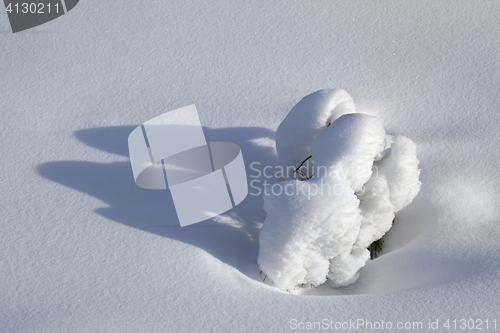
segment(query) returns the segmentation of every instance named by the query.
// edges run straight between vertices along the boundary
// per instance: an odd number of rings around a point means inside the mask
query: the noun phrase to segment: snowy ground
[[[494,1],[391,1],[313,2],[293,1],[231,2],[199,1],[188,4],[148,1],[105,2],[85,0],[63,17],[27,31],[12,35],[6,13],[0,13],[0,154],[1,185],[0,332],[284,332],[308,327],[306,322],[339,323],[361,320],[377,323],[422,322],[422,331],[428,331],[429,323],[438,320],[440,332],[449,318],[450,332],[466,318],[470,329],[500,329],[500,203],[499,194],[500,54],[499,3]],[[231,141],[241,146],[249,177],[256,174],[249,164],[260,161],[260,168],[278,163],[274,148],[275,131],[287,113],[303,96],[324,88],[345,88],[354,98],[358,111],[380,117],[388,134],[404,134],[416,143],[420,162],[422,189],[412,204],[401,211],[386,239],[383,255],[364,266],[357,284],[335,290],[325,285],[297,296],[268,285],[257,267],[258,235],[264,216],[262,196],[249,195],[238,207],[212,220],[180,228],[169,192],[139,189],[134,183],[127,152],[127,136],[135,126],[164,112],[195,103],[208,141]],[[362,325],[356,331],[372,331]]]

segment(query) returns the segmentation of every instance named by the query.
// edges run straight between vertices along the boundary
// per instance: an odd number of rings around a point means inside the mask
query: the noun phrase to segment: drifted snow
[[[344,90],[321,90],[302,99],[289,113],[280,127],[277,138],[277,147],[289,147],[289,150],[280,150],[286,157],[279,156],[282,162],[302,159],[305,153],[311,153],[315,176],[307,181],[294,180],[281,182],[282,191],[274,192],[264,198],[264,210],[268,213],[261,231],[258,263],[263,272],[280,288],[287,290],[304,284],[316,286],[327,280],[332,287],[346,286],[356,281],[360,270],[370,257],[367,247],[380,238],[390,229],[396,212],[410,203],[420,190],[418,163],[415,144],[404,136],[388,137],[380,121],[375,117],[359,113],[345,114],[333,117],[334,121],[318,135],[318,125],[325,121],[325,92],[341,92],[342,96],[348,96]],[[307,138],[312,144],[296,142],[298,137]],[[297,147],[298,154],[291,154],[293,147]],[[295,132],[292,124],[301,128]],[[301,189],[295,191],[286,189]]]

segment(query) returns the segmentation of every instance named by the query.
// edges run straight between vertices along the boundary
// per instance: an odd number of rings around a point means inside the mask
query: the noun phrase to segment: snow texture
[[[332,287],[339,287],[346,286],[355,282],[359,277],[359,270],[363,267],[370,257],[369,251],[365,248],[354,246],[337,256],[331,259],[328,274],[328,284]]]
[[[0,235],[0,332],[298,332],[290,322],[317,322],[325,319],[340,323],[362,318],[373,322],[423,322],[459,318],[483,319],[483,331],[493,332],[492,319],[499,319],[500,299],[500,153],[499,1],[440,0],[428,1],[183,1],[81,1],[69,13],[28,31],[12,34],[6,12],[0,11]],[[326,87],[343,87],[355,100],[357,109],[379,118],[388,134],[402,134],[416,142],[422,188],[412,203],[400,210],[386,236],[383,250],[377,259],[366,262],[356,283],[333,289],[325,283],[317,287],[291,290],[294,296],[273,286],[257,266],[259,235],[264,218],[263,197],[253,188],[243,203],[221,216],[181,229],[169,191],[142,190],[134,182],[127,149],[127,137],[136,126],[165,112],[196,103],[207,141],[230,141],[241,146],[249,181],[263,191],[264,174],[259,179],[249,165],[259,161],[258,169],[273,174],[278,161],[275,149],[276,129],[300,98]],[[352,332],[383,332],[362,327]],[[490,329],[485,329],[485,319],[489,318]]]
[[[384,150],[386,134],[384,129],[379,120],[375,117],[363,114],[349,114],[341,117],[336,121],[313,142],[311,151],[314,168],[318,177],[324,177],[328,178],[332,174],[337,174],[344,179],[355,192],[360,191],[372,174],[372,168],[374,160]],[[285,138],[277,137],[277,143]]]
[[[373,241],[380,239],[390,228],[397,212],[409,204],[416,196],[420,190],[421,184],[419,180],[420,171],[418,167],[418,161],[416,153],[416,145],[409,139],[403,136],[398,135],[393,138],[390,148],[385,157],[382,161],[374,163],[375,167],[371,177],[368,182],[364,185],[363,193],[359,196],[361,202],[360,207],[363,217],[359,235],[354,245],[367,248]]]
[[[315,177],[306,181],[293,180],[280,183],[282,190],[264,197],[264,210],[268,213],[261,231],[258,263],[263,272],[280,288],[286,290],[305,285],[317,286],[328,279],[331,287],[345,286],[355,282],[359,276],[358,272],[369,258],[368,246],[383,236],[390,228],[396,212],[410,203],[420,191],[418,162],[415,144],[406,137],[396,136],[392,141],[390,152],[386,152],[387,136],[381,123],[376,117],[359,113],[345,114],[335,118],[319,135],[314,136],[317,130],[310,126],[312,133],[304,132],[309,124],[320,124],[324,117],[323,106],[324,92],[341,93],[344,98],[352,101],[344,90],[321,90],[302,99],[285,118],[286,124],[277,134],[276,146],[286,146],[287,140],[294,140],[290,147],[304,147],[290,134],[295,132],[290,123],[302,127],[301,138],[314,138],[310,150]],[[286,191],[287,187],[302,189],[295,191]],[[284,150],[286,158],[291,155],[289,150]]]
[[[294,195],[269,196],[265,197],[264,209],[267,213],[266,220],[261,230],[259,238],[259,252],[258,263],[263,272],[273,281],[276,286],[284,290],[293,288],[302,284],[318,285],[324,283],[329,270],[329,260],[350,248],[356,239],[361,221],[361,217],[359,209],[359,201],[352,191],[344,181],[338,178],[333,178],[328,184],[336,187],[337,191],[346,193],[342,195],[335,195],[332,190],[321,193],[321,184],[316,180],[305,182],[294,180],[283,182],[283,188]],[[308,200],[307,193],[315,194]]]
[[[280,164],[286,171],[286,167],[293,166],[295,170],[305,159],[311,155],[311,146],[315,138],[329,126],[333,122],[342,115],[355,112],[355,105],[350,95],[344,89],[323,89],[306,96],[293,107],[277,129],[276,136],[282,139],[276,141],[276,148],[278,155]],[[292,174],[286,173],[284,178],[290,178]]]

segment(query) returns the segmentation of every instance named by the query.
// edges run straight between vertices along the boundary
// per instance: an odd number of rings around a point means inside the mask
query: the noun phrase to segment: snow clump
[[[339,117],[345,114],[350,114],[355,112],[355,105],[352,98],[345,90],[339,89],[324,89],[311,94],[305,97],[294,106],[279,126],[276,135],[276,147],[280,164],[286,171],[286,167],[293,166],[298,167],[307,157],[311,155],[310,149],[314,139]],[[290,178],[290,173],[285,173],[284,178]]]
[[[289,113],[278,128],[276,142],[280,166],[297,170],[293,175],[285,174],[280,183],[282,190],[264,196],[264,209],[267,215],[259,237],[258,266],[279,289],[287,290],[305,285],[317,286],[327,281],[333,287],[345,286],[356,281],[362,268],[370,257],[369,246],[383,236],[391,227],[396,213],[411,202],[420,190],[418,162],[415,143],[403,136],[388,136],[378,118],[356,112],[353,100],[345,90],[325,89],[304,97]],[[310,159],[307,178],[303,173],[299,175],[298,168]]]

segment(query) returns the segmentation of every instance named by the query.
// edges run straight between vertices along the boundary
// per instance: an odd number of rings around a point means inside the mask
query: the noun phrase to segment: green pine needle
[[[368,249],[370,252],[370,258],[371,260],[376,259],[379,255],[382,249],[383,244],[385,239],[381,238],[380,239],[373,242],[368,248]]]

